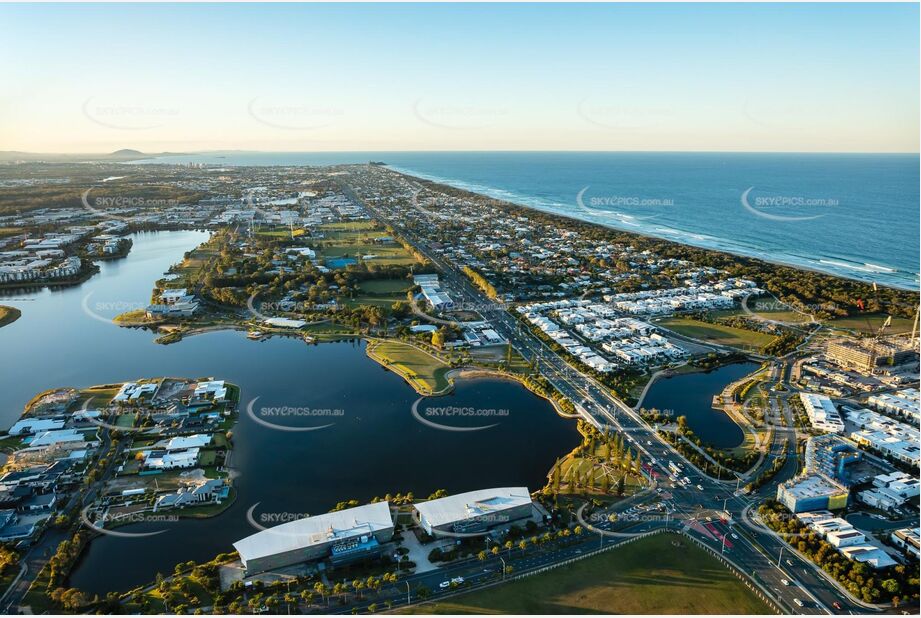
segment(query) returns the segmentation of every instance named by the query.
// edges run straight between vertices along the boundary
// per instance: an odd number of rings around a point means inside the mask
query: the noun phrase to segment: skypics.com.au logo
[[[458,432],[470,432],[479,431],[496,427],[499,423],[484,424],[467,426],[450,424],[451,419],[502,419],[510,417],[509,409],[448,406],[426,406],[420,410],[419,404],[427,398],[421,397],[412,404],[411,412],[414,419],[426,426],[443,431]]]
[[[308,425],[286,424],[284,420],[321,419],[340,419],[345,416],[345,410],[338,408],[317,408],[297,405],[293,406],[255,406],[260,397],[256,397],[247,404],[246,411],[249,418],[260,425],[274,430],[286,432],[311,432],[329,428],[335,425],[335,422]]]
[[[754,215],[768,220],[780,222],[792,222],[814,220],[825,216],[827,212],[803,215],[799,213],[836,207],[840,205],[838,199],[809,197],[801,195],[777,195],[753,196],[754,186],[745,190],[741,196],[740,202],[744,209]]]

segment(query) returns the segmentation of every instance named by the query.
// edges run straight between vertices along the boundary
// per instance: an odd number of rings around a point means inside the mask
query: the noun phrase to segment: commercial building
[[[450,309],[453,305],[453,301],[445,292],[441,290],[438,275],[430,274],[424,275],[416,275],[414,278],[414,284],[419,286],[423,296],[431,307],[436,310]]]
[[[278,317],[273,317],[264,320],[264,324],[275,327],[284,328],[300,329],[307,325],[306,321],[294,319]]]
[[[807,474],[779,484],[777,492],[777,500],[783,504],[793,513],[798,513],[812,511],[838,509],[847,507],[849,493],[848,489],[820,474]]]
[[[145,313],[148,318],[165,317],[188,317],[194,315],[199,307],[198,301],[191,301],[187,302],[183,302],[175,302],[171,304],[152,304],[147,307]]]
[[[827,434],[820,436],[812,437],[806,442],[805,455],[806,471],[821,474],[834,480],[848,487],[860,479],[853,479],[849,469],[862,459],[862,453],[850,443],[841,437],[834,434]]]
[[[527,519],[532,516],[532,503],[529,491],[526,487],[483,489],[415,504],[421,527],[429,534],[436,535],[440,532],[461,534],[477,533],[500,528],[508,528],[513,522]]]
[[[232,544],[238,552],[247,575],[268,571],[315,560],[328,559],[334,563],[342,563],[380,554],[382,544],[388,542],[393,537],[394,526],[388,502],[378,502],[340,511],[295,520],[261,531]]]
[[[67,420],[63,418],[25,418],[14,423],[7,432],[10,436],[36,435],[47,431],[63,429]]]
[[[874,541],[867,538],[865,534],[856,528],[844,519],[837,517],[826,511],[798,514],[797,518],[809,528],[815,532],[849,559],[866,563],[874,569],[880,569],[897,564],[886,551]]]
[[[843,432],[845,428],[844,423],[836,407],[830,398],[824,395],[812,393],[800,393],[799,396],[809,419],[813,427],[822,431],[833,433],[839,433]]]
[[[826,359],[846,369],[854,369],[866,373],[871,373],[879,367],[886,366],[900,365],[913,360],[916,353],[912,347],[902,347],[896,344],[881,341],[876,343],[845,340],[829,342],[826,351]]]

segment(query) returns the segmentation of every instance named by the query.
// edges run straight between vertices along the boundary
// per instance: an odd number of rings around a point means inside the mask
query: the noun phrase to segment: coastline
[[[499,195],[509,191],[429,174],[384,161],[383,167],[397,174],[420,181],[475,195],[519,208],[569,220],[581,224],[596,225],[606,229],[647,239],[748,260],[752,260],[777,267],[789,268],[869,286],[875,281],[879,286],[905,292],[919,292],[921,284],[914,287],[889,281],[882,282],[870,276],[862,279],[859,275],[820,268],[814,263],[804,263],[791,259],[784,260],[771,257],[774,253],[767,250],[759,252],[756,248],[748,252],[738,249],[717,247],[694,241],[693,236],[700,233],[675,229],[689,238],[677,239],[655,234],[653,230],[632,228],[578,217],[573,213],[561,211],[523,200],[517,201]],[[223,154],[224,151],[187,153],[186,157],[203,157],[201,163],[241,169],[286,166],[314,166],[333,167],[362,164],[360,161],[344,162],[284,163],[275,161],[243,163],[215,162],[206,161],[209,155]],[[133,165],[153,165],[174,166],[182,164],[176,161],[163,161],[164,156],[146,157],[126,163]],[[279,153],[264,151],[231,151],[235,155],[319,155],[328,154],[332,156],[348,154],[344,152],[316,153]],[[840,257],[826,256],[829,261],[853,261],[855,265],[866,263]],[[384,159],[388,153],[355,153]],[[921,275],[897,268],[894,270],[918,277]],[[766,154],[762,153],[724,153],[729,154]]]
[[[748,253],[694,241],[693,237],[699,233],[683,230],[676,230],[689,237],[680,240],[663,235],[658,235],[648,229],[638,229],[579,217],[575,213],[556,210],[549,206],[543,207],[536,203],[528,203],[524,201],[513,201],[506,197],[499,197],[498,194],[510,192],[493,187],[477,186],[475,190],[467,183],[423,173],[398,166],[387,164],[385,168],[403,176],[435,185],[475,195],[509,205],[569,220],[577,223],[595,225],[619,232],[663,242],[695,248],[701,250],[758,261],[775,266],[795,269],[869,285],[874,279],[864,279],[857,276],[820,268],[813,263],[806,264],[792,260],[773,259],[754,250]],[[921,286],[913,288],[889,282],[883,283],[876,282],[880,285],[902,291],[917,292]],[[833,258],[837,261],[848,258]],[[909,273],[920,277],[919,273]]]

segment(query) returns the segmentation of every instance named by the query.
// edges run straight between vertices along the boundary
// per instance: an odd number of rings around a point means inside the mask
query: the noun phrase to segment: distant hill
[[[139,159],[145,159],[163,156],[186,154],[169,152],[153,153],[146,153],[133,149],[122,149],[109,153],[34,153],[19,151],[0,151],[0,162],[69,162],[114,161],[122,162]]]

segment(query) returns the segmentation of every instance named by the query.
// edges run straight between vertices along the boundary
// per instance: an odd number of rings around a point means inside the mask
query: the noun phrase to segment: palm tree
[[[358,595],[359,601],[362,597],[362,594],[361,594],[365,587],[365,583],[357,579],[352,582],[352,587]]]

